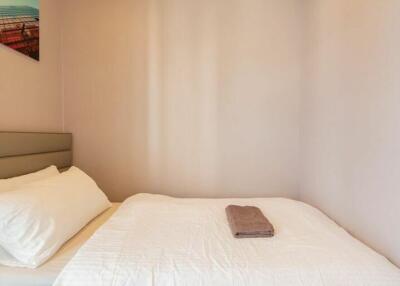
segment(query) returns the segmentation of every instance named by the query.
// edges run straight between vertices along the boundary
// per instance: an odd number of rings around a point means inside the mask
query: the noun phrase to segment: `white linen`
[[[0,285],[9,286],[51,286],[64,267],[75,254],[78,250],[93,234],[98,228],[106,222],[119,207],[121,203],[113,203],[111,208],[107,210],[93,220],[60,248],[60,250],[49,260],[38,268],[32,269],[16,267],[0,266]]]
[[[0,179],[0,194],[3,193],[14,190],[26,184],[44,179],[60,174],[57,168],[58,167],[52,166],[49,167],[44,169],[36,172],[21,176],[19,176],[7,179]]]
[[[214,286],[224,285],[279,286],[318,286],[400,285],[400,271],[386,259],[355,239],[316,209],[302,203],[286,199],[275,198],[253,199],[176,199],[163,196],[140,194],[126,200],[112,218],[82,247],[56,280],[55,286],[111,285],[116,286],[136,285],[143,286],[195,285]],[[275,227],[276,235],[272,238],[234,239],[228,225],[224,209],[229,204],[258,206]]]
[[[10,257],[0,257],[0,264],[10,266],[35,268],[46,261],[68,240],[73,236],[92,219],[111,206],[109,201],[93,180],[78,168],[73,167],[69,170],[53,177],[24,185],[17,190],[0,195],[0,246],[9,253]]]

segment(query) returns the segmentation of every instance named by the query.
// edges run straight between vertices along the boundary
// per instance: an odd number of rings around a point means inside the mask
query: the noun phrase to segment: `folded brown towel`
[[[250,206],[244,206],[229,205],[226,209],[227,218],[233,235],[237,238],[251,238],[266,237],[270,237],[274,236],[274,229],[272,225],[268,220],[263,214],[259,208]]]

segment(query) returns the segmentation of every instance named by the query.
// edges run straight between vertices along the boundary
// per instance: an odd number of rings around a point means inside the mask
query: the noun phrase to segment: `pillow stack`
[[[0,264],[9,266],[35,268],[47,261],[63,244],[77,233],[90,221],[112,205],[105,195],[91,178],[75,166],[60,175],[56,167],[53,166],[39,172],[24,176],[0,181]]]

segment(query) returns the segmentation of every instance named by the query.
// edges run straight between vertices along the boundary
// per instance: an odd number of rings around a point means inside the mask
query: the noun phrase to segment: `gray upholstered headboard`
[[[45,168],[51,165],[55,165],[61,170],[68,168],[72,165],[72,134],[66,133],[43,133],[21,132],[0,132],[0,179],[23,175]]]

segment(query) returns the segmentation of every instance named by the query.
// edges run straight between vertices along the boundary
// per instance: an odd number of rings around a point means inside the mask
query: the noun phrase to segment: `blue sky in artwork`
[[[39,9],[39,0],[0,0],[0,6],[28,6],[33,7]]]

